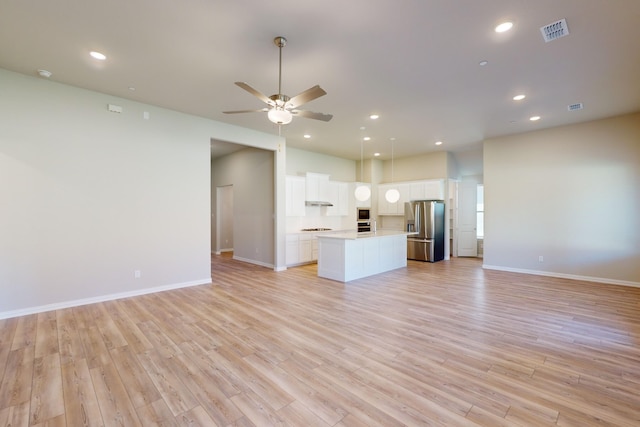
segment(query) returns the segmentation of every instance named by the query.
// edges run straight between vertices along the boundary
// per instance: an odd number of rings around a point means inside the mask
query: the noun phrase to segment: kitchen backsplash
[[[304,228],[330,228],[333,230],[343,230],[356,229],[355,212],[351,215],[347,216],[326,216],[322,210],[327,209],[323,207],[311,206],[307,206],[305,210],[305,216],[290,216],[286,218],[286,233],[295,233]]]

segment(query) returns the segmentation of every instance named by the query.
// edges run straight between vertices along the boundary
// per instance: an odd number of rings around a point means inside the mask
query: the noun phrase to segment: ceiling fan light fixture
[[[289,124],[292,120],[292,113],[285,109],[274,107],[268,111],[268,117],[270,121],[276,124],[283,125]]]

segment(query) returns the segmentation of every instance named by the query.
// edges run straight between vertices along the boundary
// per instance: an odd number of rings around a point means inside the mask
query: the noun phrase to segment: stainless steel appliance
[[[357,232],[369,232],[374,231],[372,228],[372,221],[370,215],[370,208],[357,208]]]
[[[370,208],[357,208],[357,221],[370,221],[371,219],[371,212]]]
[[[407,258],[409,259],[432,262],[439,261],[444,259],[445,206],[443,201],[439,200],[419,200],[405,203],[405,229],[409,232],[416,232],[417,234],[407,236]]]

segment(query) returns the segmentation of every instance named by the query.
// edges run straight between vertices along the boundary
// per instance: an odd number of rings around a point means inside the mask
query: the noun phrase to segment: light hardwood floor
[[[640,289],[495,271],[484,271],[477,259],[456,259],[433,264],[410,261],[406,268],[345,284],[317,278],[315,264],[280,272],[235,261],[226,256],[212,257],[213,285],[189,288],[0,321],[0,425],[23,426],[273,426],[412,426],[417,425],[640,426]]]

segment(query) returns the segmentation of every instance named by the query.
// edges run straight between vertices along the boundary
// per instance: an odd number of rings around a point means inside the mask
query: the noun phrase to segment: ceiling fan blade
[[[327,114],[314,112],[303,110],[293,110],[290,112],[294,115],[301,116],[307,118],[324,121],[327,122],[333,117],[331,114]]]
[[[264,108],[262,109],[243,110],[231,111],[223,111],[224,114],[236,114],[241,113],[260,112],[266,112],[270,109],[266,108]]]
[[[287,106],[289,108],[295,108],[311,101],[326,94],[326,92],[318,85],[317,85],[309,89],[308,89],[293,97],[288,101]]]
[[[235,84],[258,98],[269,105],[273,105],[274,103],[272,100],[262,93],[244,82],[235,82]]]

